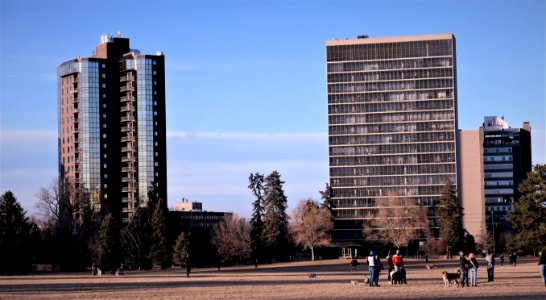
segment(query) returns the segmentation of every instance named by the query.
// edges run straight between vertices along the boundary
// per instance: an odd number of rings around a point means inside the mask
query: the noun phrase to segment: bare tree
[[[250,224],[244,219],[240,218],[235,214],[225,216],[224,220],[214,225],[212,233],[212,242],[217,248],[218,254],[223,261],[229,261],[238,260],[239,262],[250,257],[251,251]]]
[[[331,240],[329,233],[333,228],[333,224],[330,213],[326,208],[320,208],[317,202],[310,198],[301,200],[293,212],[289,229],[295,243],[302,246],[305,249],[310,249],[311,251],[312,260],[315,261],[314,250],[316,247],[329,245]]]
[[[370,240],[374,240],[387,243],[391,243],[400,248],[408,245],[410,241],[420,238],[428,232],[428,221],[426,208],[416,204],[414,200],[392,197],[386,197],[377,201],[377,209],[372,213],[364,224],[364,232]]]
[[[48,188],[41,187],[37,194],[38,202],[36,206],[40,215],[44,218],[44,223],[56,225],[60,222],[62,217],[62,213],[63,203],[69,204],[70,190],[69,185],[65,182],[59,178],[55,178],[51,183]]]

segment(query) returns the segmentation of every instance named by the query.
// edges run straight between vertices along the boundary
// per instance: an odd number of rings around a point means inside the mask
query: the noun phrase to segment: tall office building
[[[164,64],[164,55],[158,51],[157,55],[143,55],[137,50],[129,48],[129,39],[118,36],[103,35],[92,56],[83,58],[79,57],[61,63],[58,67],[59,150],[59,170],[61,179],[70,182],[76,192],[71,197],[78,197],[85,193],[90,197],[93,209],[105,213],[110,213],[126,222],[138,206],[147,206],[150,190],[153,197],[167,199],[166,159],[165,91]]]
[[[362,36],[356,39],[330,40],[326,42],[327,63],[329,144],[330,184],[333,189],[333,199],[336,206],[334,240],[365,240],[362,229],[365,220],[373,217],[378,201],[386,197],[402,200],[410,200],[428,208],[431,227],[436,228],[435,213],[444,184],[448,179],[457,186],[457,117],[455,37],[450,33],[429,35],[377,38]]]
[[[507,220],[509,211],[513,209],[513,202],[521,196],[517,188],[520,183],[526,179],[526,174],[532,170],[531,145],[531,130],[529,122],[524,122],[522,128],[511,128],[503,117],[493,116],[484,117],[483,126],[478,130],[464,130],[459,132],[460,137],[461,193],[462,203],[465,213],[463,220],[465,228],[480,242],[486,237],[486,231],[496,242],[496,249],[503,251],[507,238],[506,233],[511,234],[512,228],[511,223]]]

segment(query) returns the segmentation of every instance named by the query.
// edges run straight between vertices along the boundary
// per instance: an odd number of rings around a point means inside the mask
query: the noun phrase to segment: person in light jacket
[[[471,283],[472,287],[476,287],[477,285],[477,280],[478,268],[479,266],[474,254],[475,253],[469,253],[469,257],[468,255],[469,261],[469,266],[471,278]]]

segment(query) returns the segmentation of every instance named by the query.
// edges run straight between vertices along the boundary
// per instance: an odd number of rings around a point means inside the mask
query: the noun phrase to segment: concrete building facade
[[[435,214],[442,188],[448,179],[457,186],[457,117],[456,52],[455,37],[451,34],[428,35],[376,38],[361,36],[356,39],[332,40],[326,41],[328,102],[329,161],[330,184],[333,189],[333,198],[336,209],[334,239],[338,241],[358,240],[365,241],[362,229],[364,221],[373,217],[377,202],[387,197],[397,199],[402,203],[410,200],[428,209],[430,228],[437,229]]]
[[[90,198],[93,209],[106,213],[111,213],[124,221],[128,220],[138,206],[146,206],[150,197],[167,199],[166,159],[165,92],[164,65],[164,55],[160,52],[155,55],[143,55],[137,50],[129,48],[129,39],[120,36],[103,35],[92,56],[83,58],[79,57],[61,63],[58,67],[59,149],[59,170],[61,179],[70,183],[74,190],[72,202],[83,194]]]

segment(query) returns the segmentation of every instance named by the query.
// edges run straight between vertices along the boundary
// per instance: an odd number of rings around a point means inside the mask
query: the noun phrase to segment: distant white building
[[[202,212],[202,203],[200,202],[191,202],[187,199],[182,197],[182,201],[175,204],[175,211],[185,211]]]

